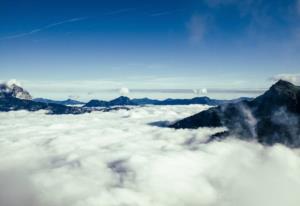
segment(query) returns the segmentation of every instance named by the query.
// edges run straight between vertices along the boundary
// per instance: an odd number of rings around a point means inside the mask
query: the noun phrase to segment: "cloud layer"
[[[282,146],[277,146],[266,148],[258,144],[229,139],[223,142],[215,142],[208,144],[203,144],[209,135],[216,131],[222,131],[224,128],[189,130],[176,130],[153,126],[152,122],[173,121],[188,116],[207,108],[206,106],[194,105],[190,106],[159,106],[135,108],[129,111],[117,111],[105,113],[99,112],[75,116],[68,115],[62,116],[47,116],[42,112],[29,113],[24,111],[5,113],[0,113],[1,122],[0,127],[0,205],[19,206],[63,206],[67,205],[78,206],[94,206],[98,205],[115,206],[133,205],[140,206],[185,206],[254,206],[270,205],[275,206],[298,206],[300,190],[300,158],[299,150],[292,150]]]

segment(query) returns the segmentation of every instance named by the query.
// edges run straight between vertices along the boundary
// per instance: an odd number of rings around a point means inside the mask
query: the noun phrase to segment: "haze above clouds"
[[[300,199],[300,152],[278,145],[271,147],[264,147],[256,143],[245,142],[230,138],[222,142],[203,143],[211,134],[224,128],[188,130],[176,130],[155,126],[166,121],[174,121],[208,108],[208,106],[192,105],[190,106],[156,106],[135,108],[129,111],[123,110],[105,113],[99,112],[75,116],[71,115],[56,116],[46,115],[42,112],[36,112],[32,113],[23,111],[4,113],[0,113],[1,122],[0,127],[0,205],[13,206],[92,206],[96,205],[115,206],[133,205],[140,206],[197,206],[263,206],[267,205],[278,206],[286,205],[291,206],[298,206]]]

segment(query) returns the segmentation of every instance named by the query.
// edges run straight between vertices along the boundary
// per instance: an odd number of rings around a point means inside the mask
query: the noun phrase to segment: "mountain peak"
[[[281,80],[272,85],[270,89],[260,96],[251,101],[245,101],[214,107],[179,121],[169,127],[180,129],[206,127],[226,127],[229,131],[221,134],[221,138],[223,138],[227,135],[231,135],[245,139],[255,139],[262,144],[271,145],[279,143],[292,147],[300,147],[300,86],[296,86],[289,82]],[[219,136],[217,135],[211,138],[213,139]]]
[[[18,82],[14,80],[10,80],[10,81],[4,83],[0,83],[0,93],[17,98],[22,99],[31,100],[32,98],[32,97],[29,93],[29,92],[22,88]]]
[[[130,100],[130,98],[126,96],[121,96],[115,99],[116,100]]]
[[[287,81],[283,80],[280,80],[273,85],[272,85],[270,89],[268,90],[262,95],[255,99],[260,101],[262,100],[266,103],[268,103],[270,101],[273,103],[280,101],[281,102],[285,102],[289,100],[292,100],[297,99],[300,93],[300,86],[297,86]]]
[[[287,81],[283,80],[281,80],[277,81],[274,85],[271,86],[270,90],[275,89],[282,89],[280,90],[285,89],[295,89],[296,86],[297,88],[297,86]]]
[[[111,106],[115,106],[130,105],[137,105],[132,101],[131,100],[131,99],[125,96],[121,96],[115,99],[110,101],[109,103]]]

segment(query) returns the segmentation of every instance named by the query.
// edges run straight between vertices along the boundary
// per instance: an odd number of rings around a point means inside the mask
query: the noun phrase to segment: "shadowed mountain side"
[[[178,129],[185,128],[214,127],[224,126],[228,128],[228,132],[220,135],[236,135],[243,139],[256,140],[261,143],[268,145],[279,143],[292,147],[300,147],[300,87],[285,81],[280,80],[262,95],[251,101],[245,101],[227,104],[212,108],[181,120],[170,126],[170,127]]]

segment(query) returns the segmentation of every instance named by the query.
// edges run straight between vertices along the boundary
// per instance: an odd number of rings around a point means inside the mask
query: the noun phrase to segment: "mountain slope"
[[[215,107],[179,121],[169,127],[178,129],[183,128],[216,127],[224,126],[228,128],[228,132],[222,134],[225,135],[236,135],[243,139],[254,139],[261,143],[268,145],[272,145],[277,143],[281,143],[291,147],[300,147],[300,87],[285,81],[280,80],[262,95],[251,101],[245,101],[227,104]]]

